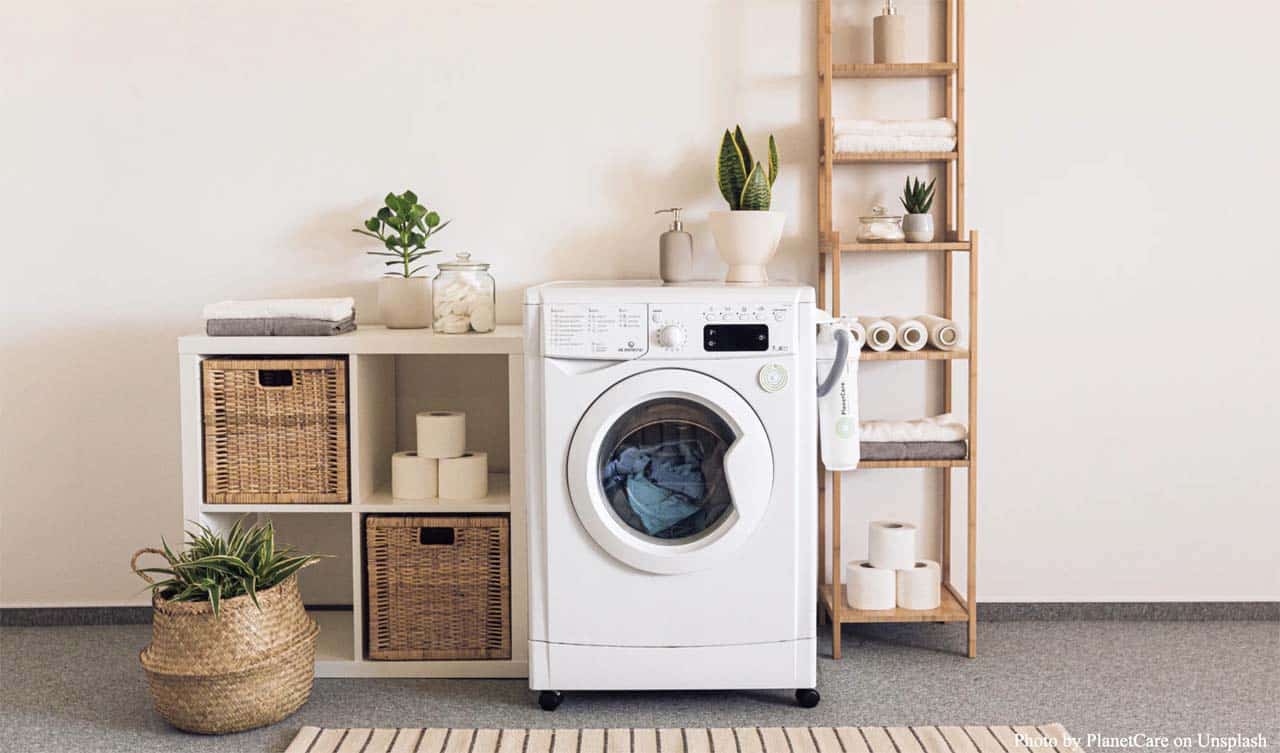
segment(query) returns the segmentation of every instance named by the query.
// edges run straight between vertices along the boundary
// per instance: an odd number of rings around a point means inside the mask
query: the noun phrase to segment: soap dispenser
[[[886,0],[882,14],[873,19],[873,63],[906,63],[906,18],[898,13],[893,0]]]
[[[692,236],[684,230],[680,217],[681,208],[670,208],[662,210],[657,210],[654,214],[673,213],[673,221],[669,229],[660,236],[659,245],[659,258],[660,276],[663,282],[670,283],[688,282],[693,280],[693,243]]]

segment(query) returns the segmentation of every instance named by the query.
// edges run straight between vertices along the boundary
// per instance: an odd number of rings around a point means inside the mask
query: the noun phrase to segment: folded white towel
[[[884,352],[894,347],[897,339],[897,332],[892,323],[879,317],[871,316],[858,316],[858,321],[862,324],[865,334],[864,340],[865,346],[876,352]]]
[[[837,137],[845,135],[873,135],[916,136],[954,138],[957,134],[955,121],[947,118],[935,118],[919,120],[881,120],[837,119],[834,126],[834,133]]]
[[[930,314],[916,316],[915,319],[927,328],[930,344],[941,350],[954,350],[959,346],[960,334],[958,325],[951,320]]]
[[[898,347],[905,351],[912,352],[922,350],[928,343],[928,331],[924,324],[912,318],[901,316],[888,316],[884,318],[893,325],[896,331],[896,340]]]
[[[967,427],[955,414],[943,414],[938,416],[904,421],[863,421],[860,425],[860,437],[862,442],[939,442],[967,440]]]
[[[271,299],[240,301],[225,301],[205,305],[202,316],[205,320],[228,319],[287,318],[312,319],[326,321],[340,321],[354,315],[354,299],[350,297],[340,298],[287,299]]]
[[[956,141],[955,137],[921,136],[887,134],[881,135],[849,134],[847,135],[838,135],[835,140],[835,148],[837,152],[869,153],[902,151],[911,152],[949,152],[955,149]]]

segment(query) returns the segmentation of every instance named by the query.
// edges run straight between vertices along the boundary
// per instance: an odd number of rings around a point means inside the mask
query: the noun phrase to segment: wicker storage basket
[[[173,602],[153,597],[153,638],[140,655],[156,711],[174,727],[195,733],[220,734],[246,730],[280,721],[298,709],[309,697],[313,682],[317,624],[305,613],[294,575],[276,586],[256,593],[261,609],[246,595],[224,600],[216,619],[208,602]],[[135,564],[139,555],[158,550],[144,549],[134,555]]]
[[[207,359],[202,363],[206,503],[214,504],[249,503],[349,503],[346,363],[343,359],[299,358],[295,359]]]
[[[370,515],[366,519],[366,558],[368,582],[368,658],[376,660],[417,660],[510,659],[510,607],[509,522],[507,517],[399,517]]]

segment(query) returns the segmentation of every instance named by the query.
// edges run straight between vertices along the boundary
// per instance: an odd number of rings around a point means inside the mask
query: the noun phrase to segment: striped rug
[[[1022,753],[1081,753],[1080,747],[1059,724],[1030,725],[881,727],[784,727],[628,729],[506,729],[337,728],[303,727],[284,753]]]

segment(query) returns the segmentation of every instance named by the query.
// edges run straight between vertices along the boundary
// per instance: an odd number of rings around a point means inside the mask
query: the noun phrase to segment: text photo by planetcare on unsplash
[[[1015,731],[1015,740],[1021,746],[1032,750],[1085,751],[1114,750],[1212,750],[1227,753],[1235,751],[1265,750],[1271,748],[1271,742],[1264,734],[1214,733],[1203,732],[1195,735],[1182,735],[1172,736],[1140,732],[1117,734],[1088,733],[1079,735],[1030,734]]]

